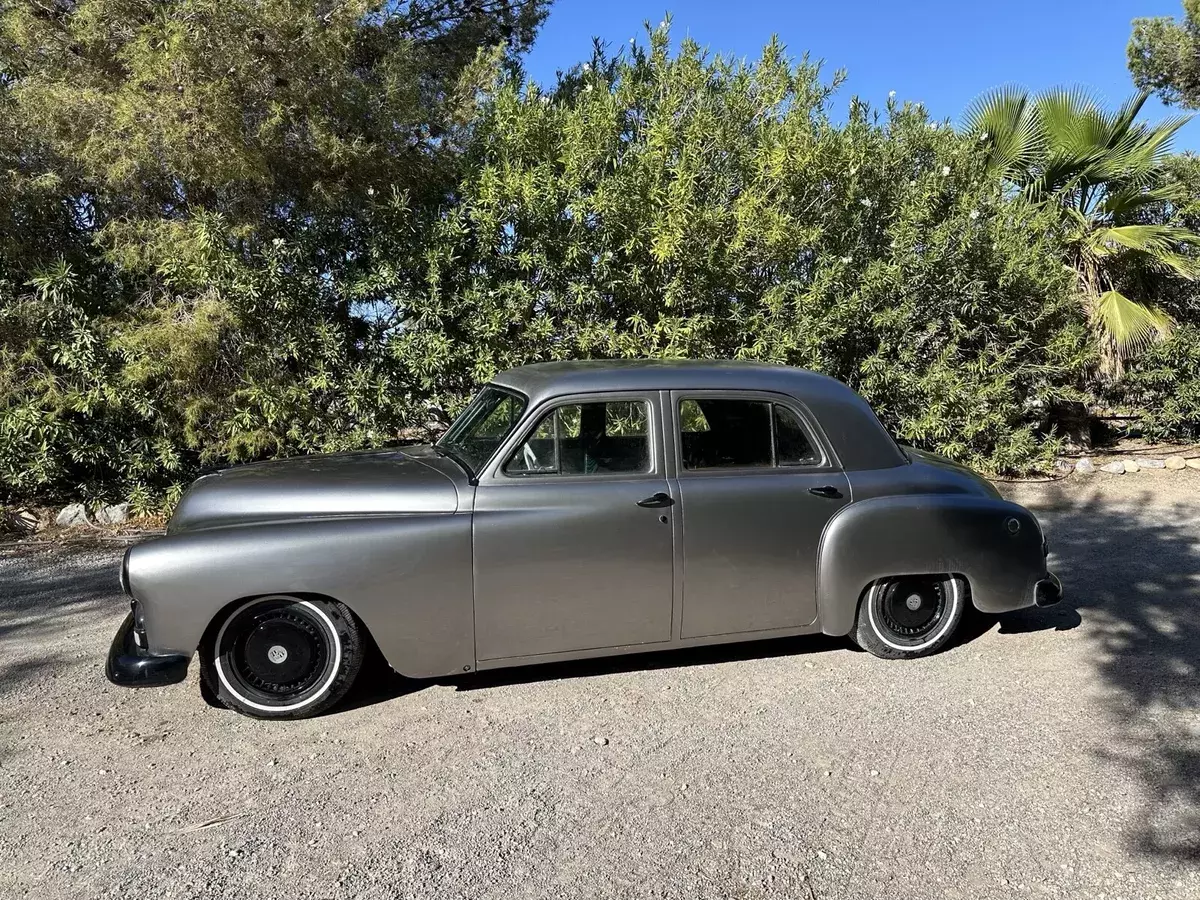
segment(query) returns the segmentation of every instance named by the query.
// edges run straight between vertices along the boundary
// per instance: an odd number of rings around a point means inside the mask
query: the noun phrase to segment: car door
[[[810,415],[795,400],[779,395],[754,392],[671,392],[682,541],[682,639],[802,627],[817,620],[815,563],[821,535],[832,514],[849,501],[849,484]]]
[[[662,408],[657,393],[587,394],[555,400],[530,415],[532,425],[517,433],[480,480],[475,497],[473,531],[477,657],[481,662],[670,641],[672,632],[674,506],[665,472]]]

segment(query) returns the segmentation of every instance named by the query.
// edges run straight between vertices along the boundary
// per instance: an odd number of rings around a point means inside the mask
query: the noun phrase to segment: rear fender
[[[966,577],[975,607],[986,612],[1000,612],[1033,605],[1035,583],[1047,576],[1041,529],[1034,515],[1023,507],[1001,499],[971,494],[915,494],[872,498],[851,503],[835,513],[822,536],[818,562],[818,606],[821,629],[827,635],[846,635],[853,629],[859,600],[866,588],[877,579],[890,576],[951,573]]]

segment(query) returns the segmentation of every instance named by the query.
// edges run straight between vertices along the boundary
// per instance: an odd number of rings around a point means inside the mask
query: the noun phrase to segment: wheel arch
[[[143,611],[147,636],[152,652],[191,654],[210,636],[210,627],[237,604],[266,595],[316,596],[346,605],[394,670],[411,677],[437,677],[475,667],[470,515],[443,514],[315,520],[223,528],[173,534],[135,546],[129,555],[129,590]]]
[[[336,597],[324,593],[308,591],[268,591],[257,591],[257,592],[236,598],[223,605],[212,615],[201,636],[198,646],[200,650],[212,644],[221,625],[231,613],[244,605],[260,599],[275,596],[284,596],[306,601],[322,601],[340,604],[346,608],[354,618],[359,630],[374,643],[369,626],[350,604]]]
[[[822,633],[838,636],[848,635],[854,627],[858,609],[869,588],[881,578],[910,575],[957,575],[965,581],[969,601],[979,610],[997,612],[1032,605],[1034,585],[1046,575],[1041,532],[1033,513],[1014,503],[981,495],[940,494],[914,494],[877,497],[848,504],[836,513],[825,528],[818,553],[817,574],[818,615]]]

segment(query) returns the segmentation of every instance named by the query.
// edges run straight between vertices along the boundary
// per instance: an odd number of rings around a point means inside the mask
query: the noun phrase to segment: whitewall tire
[[[938,652],[951,641],[963,617],[968,598],[968,587],[965,579],[958,575],[942,574],[938,575],[906,576],[880,579],[870,585],[860,601],[854,639],[864,649],[881,658],[896,659],[924,657]]]
[[[325,598],[279,594],[254,598],[228,608],[213,625],[201,650],[201,674],[206,687],[225,706],[246,715],[261,718],[301,718],[316,715],[340,701],[351,688],[363,662],[364,648],[359,624],[345,605]]]

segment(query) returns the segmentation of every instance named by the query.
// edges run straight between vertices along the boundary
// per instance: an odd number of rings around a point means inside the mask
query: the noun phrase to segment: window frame
[[[450,456],[463,468],[467,470],[468,480],[473,484],[478,482],[479,477],[493,465],[497,456],[504,446],[519,429],[529,413],[530,405],[530,397],[521,391],[488,381],[479,386],[475,394],[447,429],[431,446]],[[522,409],[515,423],[503,437],[491,455],[474,468],[469,465],[470,461],[461,458],[457,452],[447,450],[442,444],[455,428],[471,406],[475,404],[485,390],[492,390],[510,396],[522,404]]]
[[[832,452],[829,441],[815,418],[803,403],[790,395],[766,391],[740,390],[685,390],[671,390],[669,402],[670,412],[670,431],[674,449],[675,470],[678,478],[709,477],[731,474],[751,474],[772,475],[840,471],[840,464]],[[688,468],[684,465],[680,407],[685,400],[741,400],[772,405],[769,418],[771,458],[771,465]],[[778,464],[777,457],[775,416],[774,405],[783,406],[796,416],[818,459],[810,464]]]
[[[621,391],[569,394],[549,398],[533,409],[526,412],[527,421],[515,429],[488,465],[485,477],[492,484],[525,484],[543,481],[554,482],[582,478],[590,482],[662,479],[665,475],[664,470],[662,410],[658,391]],[[647,438],[649,454],[649,466],[645,471],[633,472],[577,473],[543,472],[525,474],[507,471],[508,462],[532,435],[547,415],[564,407],[596,403],[611,403],[615,402],[640,402],[647,407]],[[555,464],[559,466],[559,418],[555,416]]]

